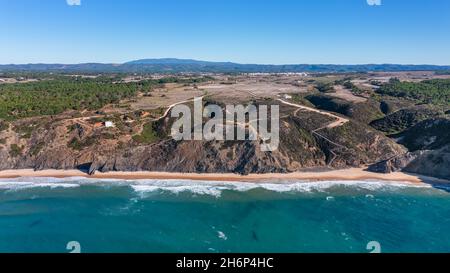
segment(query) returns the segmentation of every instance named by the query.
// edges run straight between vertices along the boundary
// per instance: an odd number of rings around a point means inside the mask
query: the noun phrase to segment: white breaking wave
[[[224,232],[220,231],[218,231],[218,238],[222,239],[222,240],[226,241],[228,238],[225,234]]]
[[[59,188],[75,188],[80,186],[79,184],[61,183],[47,183],[41,182],[43,183],[31,182],[0,182],[0,190],[8,190],[12,191],[17,190],[22,190],[34,188],[52,188],[50,189]]]
[[[141,194],[150,193],[166,192],[174,194],[178,194],[186,192],[196,195],[207,195],[219,197],[225,190],[243,192],[258,189],[281,193],[296,192],[312,193],[317,192],[324,192],[333,187],[355,188],[369,191],[388,190],[394,190],[400,188],[431,188],[431,185],[421,184],[413,184],[405,182],[392,182],[369,180],[371,181],[321,181],[317,182],[305,181],[265,182],[253,183],[255,182],[230,182],[208,181],[178,180],[131,180],[109,179],[94,179],[78,177],[72,177],[70,178],[29,178],[7,179],[0,179],[0,190],[18,190],[34,188],[76,188],[84,185],[107,186],[119,186],[130,187],[136,192]]]
[[[199,195],[209,195],[219,197],[224,189],[225,190],[227,188],[223,188],[211,186],[194,186],[196,185],[188,186],[190,185],[182,186],[163,186],[137,185],[130,186],[137,192],[141,193],[158,192],[162,191],[165,192],[169,192],[174,194],[178,194],[184,192],[188,192]]]
[[[261,189],[269,191],[282,193],[297,192],[309,193],[322,192],[326,192],[331,188],[335,187],[356,188],[370,191],[389,190],[393,190],[401,188],[429,188],[432,186],[426,185],[417,185],[408,183],[376,181],[333,181],[311,182],[300,181],[298,182],[271,183],[226,182],[216,182],[212,181],[200,182],[199,181],[167,180],[162,181],[158,180],[149,180],[140,182],[131,186],[136,192],[141,193],[168,192],[175,194],[186,192],[198,195],[210,195],[220,197],[224,190],[244,192],[256,189]]]

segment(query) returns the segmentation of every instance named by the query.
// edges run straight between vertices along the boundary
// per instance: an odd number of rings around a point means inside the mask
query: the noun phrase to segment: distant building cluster
[[[304,72],[295,72],[277,73],[267,73],[259,72],[257,73],[247,73],[244,75],[253,76],[267,76],[274,75],[291,76],[295,76],[308,77],[309,75],[308,73]]]

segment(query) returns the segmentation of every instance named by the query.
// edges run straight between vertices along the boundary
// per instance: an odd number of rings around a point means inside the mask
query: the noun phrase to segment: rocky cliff
[[[0,170],[31,168],[38,170],[47,169],[83,169],[91,173],[98,171],[152,171],[212,173],[239,173],[244,174],[253,173],[290,172],[313,168],[327,168],[331,169],[362,166],[378,162],[406,152],[404,148],[382,134],[363,124],[350,122],[340,127],[319,129],[323,125],[333,120],[323,115],[311,112],[296,115],[291,114],[283,117],[280,123],[280,144],[278,150],[271,152],[261,152],[259,141],[176,141],[167,136],[172,120],[167,118],[152,124],[130,125],[116,121],[116,128],[94,127],[94,122],[88,123],[81,119],[57,119],[48,117],[44,118],[18,121],[10,124],[9,128],[0,133],[0,139],[4,140],[0,147]],[[143,126],[150,132],[140,132],[142,137],[136,137],[137,129]]]
[[[397,171],[403,171],[437,177],[446,179],[450,178],[450,119],[448,115],[427,119],[417,123],[396,136],[398,138],[398,142],[406,146],[411,152],[395,156],[387,160],[382,161],[369,167],[370,171],[387,173]]]

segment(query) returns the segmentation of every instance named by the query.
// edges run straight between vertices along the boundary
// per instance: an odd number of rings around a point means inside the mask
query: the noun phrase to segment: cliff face
[[[449,179],[450,175],[450,144],[442,148],[437,150],[419,151],[408,153],[394,157],[388,160],[382,161],[369,167],[369,171],[387,173],[398,171],[403,171],[412,173],[416,173],[429,176],[446,179]]]
[[[407,147],[411,152],[399,155],[384,161],[382,161],[369,167],[371,171],[387,173],[397,171],[403,171],[447,179],[450,177],[450,120],[448,116],[443,116],[424,120],[407,129],[398,135],[399,142]]]
[[[450,145],[447,145],[442,148],[437,150],[427,151],[421,152],[419,156],[414,160],[409,163],[403,170],[407,172],[415,173],[419,173],[425,175],[446,179],[450,179]]]
[[[154,139],[149,144],[135,139],[127,128],[95,128],[76,119],[70,122],[48,118],[41,119],[26,136],[19,128],[28,128],[37,121],[22,121],[12,124],[9,129],[0,132],[0,139],[5,139],[0,146],[0,170],[31,168],[38,170],[47,169],[83,169],[91,173],[98,171],[147,171],[225,173],[277,173],[298,171],[308,168],[337,168],[356,167],[374,163],[406,152],[402,146],[365,125],[351,122],[341,127],[315,131],[324,120],[323,115],[310,113],[299,116],[284,118],[280,123],[280,142],[279,149],[273,152],[262,152],[259,141],[176,141],[166,136],[172,120],[166,119],[153,126]]]

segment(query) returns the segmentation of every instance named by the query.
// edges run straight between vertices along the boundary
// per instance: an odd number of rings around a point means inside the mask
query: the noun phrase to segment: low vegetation
[[[11,157],[17,157],[22,155],[23,147],[21,146],[16,145],[18,144],[12,144],[10,147],[10,151],[9,153]]]
[[[80,151],[97,143],[97,139],[95,136],[93,136],[89,137],[85,138],[87,139],[81,140],[75,137],[68,143],[68,147],[72,148],[73,150]]]
[[[133,140],[140,144],[149,144],[157,142],[160,138],[157,133],[155,129],[155,125],[153,122],[149,122],[144,125],[141,134],[133,136]]]
[[[7,130],[9,128],[9,124],[5,122],[0,120],[0,132]]]
[[[388,83],[383,85],[376,91],[378,94],[391,96],[405,98],[417,101],[419,103],[435,104],[446,105],[450,106],[450,79],[437,79],[427,80],[420,82],[411,82],[401,81],[393,77]]]
[[[330,111],[342,114],[356,120],[367,124],[374,120],[378,119],[384,116],[380,109],[378,101],[369,100],[364,103],[354,103],[341,99],[329,96],[322,94],[316,95],[309,95],[305,98],[318,108],[324,110]]]
[[[7,120],[44,115],[53,115],[61,113],[68,110],[98,109],[109,103],[117,102],[121,99],[131,97],[135,95],[139,88],[150,88],[146,85],[130,84],[114,84],[110,82],[103,82],[96,80],[75,78],[68,80],[48,80],[44,81],[15,84],[0,85],[0,117]]]
[[[443,113],[437,110],[432,107],[426,106],[417,106],[409,108],[402,109],[386,116],[386,117],[373,121],[370,125],[374,128],[380,131],[384,132],[388,134],[396,134],[401,132],[405,130],[426,119],[436,117]]]
[[[309,100],[304,97],[307,95],[303,94],[293,94],[292,97],[292,101],[296,103],[310,107],[315,107]]]
[[[343,84],[344,87],[348,89],[354,94],[360,94],[364,93],[364,90],[363,90],[354,84],[350,81],[345,81]]]
[[[108,104],[118,103],[123,99],[132,98],[136,96],[138,92],[148,93],[156,87],[166,83],[179,83],[192,84],[207,81],[209,77],[193,78],[183,78],[171,77],[159,79],[128,83],[122,82],[116,82],[117,78],[111,77],[85,78],[79,77],[57,76],[56,79],[48,79],[37,81],[24,83],[4,84],[0,85],[0,119],[9,120],[14,120],[22,118],[46,115],[54,115],[59,114],[67,110],[97,110]]]
[[[450,118],[442,117],[441,118],[429,119],[418,123],[414,126],[408,129],[400,135],[400,143],[406,146],[410,151],[425,150],[436,150],[442,148],[450,143]]]
[[[320,92],[324,93],[328,93],[335,92],[335,91],[334,87],[332,83],[326,83],[320,82],[316,85],[316,89]]]
[[[32,156],[36,156],[44,149],[45,145],[45,143],[44,142],[40,142],[31,147],[30,151],[30,155]]]

